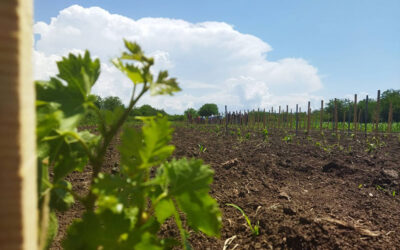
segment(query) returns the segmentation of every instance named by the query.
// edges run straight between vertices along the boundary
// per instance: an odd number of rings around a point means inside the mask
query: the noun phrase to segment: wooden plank
[[[0,155],[1,162],[0,187],[0,249],[16,249],[37,250],[37,215],[36,160],[35,150],[36,146],[35,131],[36,126],[35,117],[35,105],[34,88],[32,76],[32,27],[33,23],[32,16],[33,3],[29,0],[0,0],[0,31],[1,35],[0,44],[0,64],[3,68],[0,72]]]

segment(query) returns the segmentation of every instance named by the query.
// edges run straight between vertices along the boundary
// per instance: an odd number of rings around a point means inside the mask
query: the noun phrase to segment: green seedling
[[[367,149],[366,147],[365,152],[371,153],[377,149],[377,145],[373,143],[367,143]]]
[[[241,129],[239,128],[237,128],[237,134],[238,138],[241,138]]]
[[[251,132],[247,132],[245,137],[247,140],[250,139],[251,134],[249,133]]]
[[[282,139],[282,140],[286,142],[291,142],[293,139],[293,135],[289,135],[291,134],[287,135]]]
[[[263,137],[264,141],[268,141],[268,130],[267,129],[263,129]]]
[[[359,184],[358,187],[360,190],[363,186],[363,184]]]
[[[200,153],[205,153],[207,149],[204,145],[198,144],[198,146]]]
[[[234,204],[230,203],[229,203],[225,205],[230,206],[235,208],[240,211],[243,216],[244,217],[254,236],[258,236],[259,234],[259,221],[257,221],[257,225],[255,225],[253,226],[250,219],[249,218],[242,209],[238,206]]]

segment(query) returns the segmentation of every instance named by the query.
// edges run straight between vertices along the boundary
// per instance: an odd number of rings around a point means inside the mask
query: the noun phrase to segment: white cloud
[[[36,42],[34,55],[35,79],[42,79],[57,73],[54,61],[71,51],[90,50],[92,55],[100,58],[102,62],[102,73],[93,91],[103,96],[117,95],[127,102],[132,84],[110,64],[109,60],[120,54],[123,49],[122,38],[137,41],[147,53],[155,58],[155,70],[168,69],[171,76],[177,77],[183,91],[173,97],[144,97],[141,104],[147,103],[172,113],[181,113],[188,107],[198,107],[207,102],[217,103],[221,109],[226,104],[231,109],[249,109],[268,106],[304,104],[309,100],[316,97],[312,94],[323,87],[316,68],[301,58],[286,58],[276,61],[267,61],[267,53],[272,50],[270,45],[254,36],[238,32],[231,25],[221,22],[204,22],[195,24],[181,20],[162,18],[145,18],[134,20],[120,15],[112,14],[99,7],[85,8],[75,5],[61,11],[57,17],[51,19],[50,23],[38,22],[34,25],[34,31],[41,36]]]

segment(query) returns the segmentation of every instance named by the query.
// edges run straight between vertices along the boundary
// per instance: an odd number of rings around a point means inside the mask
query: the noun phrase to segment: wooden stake
[[[338,119],[337,104],[337,100],[335,97],[334,106],[334,129],[336,134],[337,134],[338,128]]]
[[[225,105],[225,132],[227,135],[228,131],[228,116],[227,109],[227,105]]]
[[[299,128],[299,104],[296,104],[296,136]]]
[[[321,100],[321,104],[320,117],[320,131],[322,134],[323,126],[323,113],[324,109],[323,106],[324,102],[325,101]]]
[[[355,94],[354,97],[354,110],[353,119],[354,117],[353,121],[354,133],[356,136],[357,128],[357,94]]]
[[[346,112],[347,111],[343,110],[343,114],[342,125],[342,133],[344,133],[345,128],[345,124]]]
[[[392,123],[393,113],[392,106],[392,102],[391,101],[389,107],[388,122],[388,126],[387,130],[390,134],[391,132]]]
[[[377,97],[377,103],[375,117],[375,133],[378,133],[379,126],[379,122],[380,118],[379,119],[380,109],[380,90],[378,90]]]
[[[263,114],[263,127],[265,130],[266,126],[266,112],[264,107]]]
[[[278,124],[278,129],[282,128],[281,127],[281,118],[280,120],[281,114],[281,106],[279,106],[279,110],[277,119],[279,120],[277,120]]]
[[[37,180],[36,176],[37,170],[36,163],[37,159],[35,151],[36,145],[35,130],[36,126],[35,109],[35,95],[32,74],[32,63],[33,21],[32,17],[33,3],[29,0],[0,0],[0,63],[1,67],[0,74],[0,163],[1,170],[0,177],[0,249],[14,250],[12,249],[36,250],[38,241],[37,226]]]
[[[285,120],[285,128],[288,128],[288,122],[289,118],[288,120],[289,110],[288,105],[286,105],[286,109]]]
[[[308,103],[308,110],[307,125],[307,133],[309,136],[310,130],[310,116],[311,114],[310,101]]]
[[[367,132],[368,120],[368,105],[369,99],[367,94],[366,99],[366,105],[365,120],[365,129],[364,127],[365,131],[365,136],[367,136]]]

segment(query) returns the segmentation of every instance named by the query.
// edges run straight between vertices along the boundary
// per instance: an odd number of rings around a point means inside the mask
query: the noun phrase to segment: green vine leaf
[[[177,92],[181,91],[181,89],[178,85],[176,78],[168,78],[168,72],[166,71],[160,71],[156,82],[150,84],[150,91],[151,95],[167,95],[165,94],[171,95],[175,92]]]
[[[121,145],[119,148],[121,155],[121,163],[127,173],[133,173],[139,169],[143,169],[158,165],[171,156],[175,146],[168,145],[171,139],[172,130],[166,117],[143,117],[139,119],[142,120],[144,124],[141,133],[133,128],[125,128],[125,129],[121,137]]]
[[[173,160],[170,162],[164,163],[160,168],[158,175],[163,175],[162,179],[166,180],[166,182],[163,186],[168,188],[168,195],[175,197],[180,209],[187,215],[188,224],[196,230],[199,230],[211,236],[218,236],[220,232],[221,222],[221,214],[217,202],[208,194],[212,180],[213,172],[209,166],[203,164],[201,160],[191,159],[190,161],[184,158],[179,160]]]
[[[72,186],[71,183],[64,180],[59,180],[54,186],[51,191],[50,202],[50,207],[54,208],[59,211],[67,211],[75,201],[74,198],[70,192],[72,190]]]

